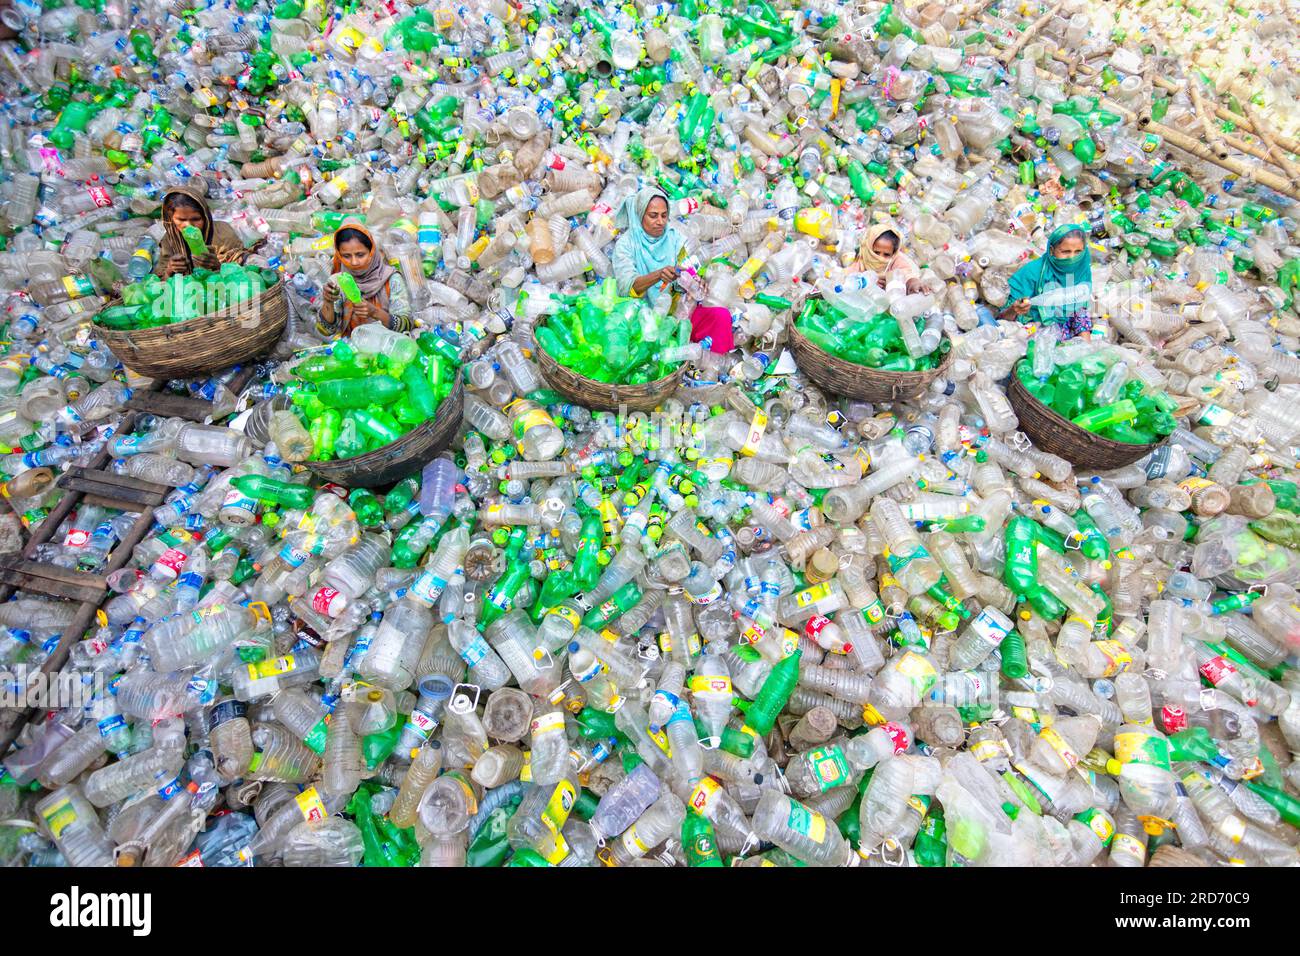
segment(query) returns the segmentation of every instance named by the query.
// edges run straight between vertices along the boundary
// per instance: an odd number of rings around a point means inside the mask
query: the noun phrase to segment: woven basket
[[[893,371],[869,368],[831,355],[815,344],[792,324],[789,330],[789,344],[800,372],[824,390],[834,394],[873,403],[897,402],[916,398],[923,394],[931,383],[946,371],[952,360],[951,347],[936,368],[922,371]]]
[[[281,336],[287,322],[288,312],[282,282],[278,282],[258,295],[221,310],[178,323],[137,330],[117,330],[96,326],[95,333],[123,364],[138,374],[151,378],[185,378],[212,373],[249,360],[270,351]]]
[[[464,383],[459,377],[453,391],[439,406],[434,416],[394,442],[366,454],[339,460],[302,462],[313,472],[323,478],[350,488],[361,487],[371,488],[391,485],[422,468],[445,450],[457,433],[462,423],[464,402]]]
[[[1020,423],[1020,427],[1039,449],[1065,459],[1076,465],[1099,471],[1119,468],[1137,461],[1159,446],[1160,442],[1145,444],[1132,444],[1108,439],[1090,432],[1065,418],[1035,398],[1021,383],[1017,374],[1013,370],[1008,391],[1008,397]]]
[[[680,365],[672,374],[653,382],[637,385],[623,385],[600,382],[580,375],[561,365],[543,349],[538,346],[533,353],[548,383],[554,390],[574,403],[591,409],[617,411],[623,406],[631,410],[651,412],[674,394],[680,385],[686,365]]]

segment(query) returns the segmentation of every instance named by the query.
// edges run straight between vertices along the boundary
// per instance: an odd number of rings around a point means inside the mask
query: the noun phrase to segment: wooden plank
[[[202,424],[213,416],[214,404],[205,400],[158,390],[166,383],[160,381],[155,383],[154,389],[135,393],[126,403],[126,407],[135,411],[163,417],[177,417]],[[255,373],[257,367],[250,363],[239,369],[226,386],[236,396],[245,388]]]
[[[107,587],[106,579],[102,576],[87,572],[70,569],[51,564],[32,561],[12,555],[0,556],[0,569],[13,570],[39,577],[59,581],[73,585],[90,587],[101,591]]]
[[[21,553],[25,557],[30,557],[40,545],[46,543],[80,501],[82,496],[75,494],[67,494],[62,497],[47,517],[32,531]],[[129,409],[119,422],[119,433],[128,434],[133,430],[138,413]],[[112,458],[108,449],[104,446],[88,466],[89,470],[98,470],[106,466]],[[8,601],[15,592],[15,588],[7,583],[0,583],[0,602]],[[163,383],[154,383],[149,390],[161,388]]]
[[[109,497],[87,492],[81,492],[83,502],[88,505],[112,509],[129,513],[138,513],[142,511],[142,506],[138,503],[115,497]],[[146,506],[143,510],[149,510]]]
[[[135,511],[160,505],[170,490],[168,486],[142,481],[125,476],[118,476],[103,472],[88,472],[83,469],[77,469],[80,473],[69,472],[58,479],[57,485],[70,491],[86,493],[102,498],[112,499],[123,503],[122,510]]]
[[[162,417],[177,417],[203,424],[213,413],[213,403],[199,399],[159,392],[137,392],[127,402],[127,407],[135,411]]]
[[[87,478],[65,476],[58,481],[58,486],[67,490],[116,499],[134,505],[127,510],[139,511],[142,507],[155,506],[161,502],[161,497],[155,493],[145,492]]]
[[[52,565],[30,561],[13,556],[4,556],[0,561],[0,581],[27,591],[83,602],[99,602],[108,590],[105,579],[101,576],[71,570]]]
[[[74,618],[64,630],[56,649],[42,664],[40,670],[47,674],[58,673],[67,661],[72,646],[81,640],[93,620],[100,604],[109,595],[105,593],[95,600],[82,603]],[[105,578],[128,563],[135,548],[149,531],[153,524],[151,513],[142,513],[125,537],[110,555],[109,560],[103,571]],[[28,721],[40,713],[34,708],[27,708],[16,713],[12,719],[0,724],[0,760],[5,756]]]
[[[65,474],[84,478],[101,483],[138,491],[144,493],[156,493],[164,496],[172,490],[170,486],[108,471],[72,466]]]

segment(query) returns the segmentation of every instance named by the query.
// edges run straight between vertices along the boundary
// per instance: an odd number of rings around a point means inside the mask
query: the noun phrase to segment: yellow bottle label
[[[346,27],[340,31],[335,35],[340,45],[351,51],[356,51],[366,39],[365,35],[361,33],[353,27]]]
[[[725,676],[693,676],[690,680],[688,686],[692,693],[722,693],[731,694],[733,690],[730,678]]]
[[[827,830],[826,818],[819,813],[813,812],[796,801],[791,801],[790,813],[787,821],[789,828],[805,836],[819,844],[825,841]]]
[[[750,424],[747,438],[739,453],[744,456],[749,457],[754,455],[764,435],[768,420],[767,415],[761,410],[756,412]]]
[[[52,835],[57,839],[63,830],[69,825],[75,822],[77,818],[76,810],[72,805],[70,800],[65,798],[42,811],[42,816]]]
[[[831,586],[829,582],[824,582],[804,590],[795,595],[796,605],[801,608],[805,608],[830,595],[831,591]]]
[[[531,732],[534,737],[540,734],[556,730],[563,732],[564,726],[564,717],[561,711],[552,711],[542,715],[531,722]]]
[[[281,657],[266,660],[253,664],[248,665],[247,670],[250,680],[255,680],[277,676],[292,671],[296,667],[294,655],[286,655]]]
[[[1121,642],[1112,640],[1093,642],[1092,646],[1098,649],[1106,658],[1107,664],[1102,676],[1106,678],[1112,677],[1129,669],[1132,664],[1132,656]]]
[[[1057,754],[1067,769],[1072,769],[1077,766],[1080,755],[1073,751],[1072,747],[1059,732],[1052,728],[1044,728],[1039,735]]]
[[[310,822],[318,822],[323,820],[328,816],[326,808],[315,787],[311,787],[294,797],[295,801],[305,821]]]
[[[634,824],[622,835],[621,840],[623,845],[628,854],[635,858],[642,856],[649,851],[652,847],[645,844],[638,836],[637,826]]]
[[[558,605],[545,612],[549,615],[557,616],[561,618],[576,630],[581,624],[581,617],[573,608],[563,605]]]
[[[94,293],[93,287],[89,281],[83,277],[79,276],[64,276],[61,281],[70,299],[77,299]]]
[[[556,830],[562,829],[565,824],[576,801],[577,793],[573,785],[567,780],[561,780],[556,786],[543,812],[544,818],[555,826]]]
[[[469,248],[466,253],[471,262],[476,262],[490,242],[490,238],[485,234],[477,239]]]
[[[1185,492],[1189,494],[1194,494],[1195,492],[1208,487],[1213,487],[1217,484],[1209,479],[1193,476],[1178,482],[1178,487]]]
[[[720,788],[720,784],[711,777],[705,776],[700,780],[692,791],[688,803],[689,808],[697,814],[702,815],[715,794]]]

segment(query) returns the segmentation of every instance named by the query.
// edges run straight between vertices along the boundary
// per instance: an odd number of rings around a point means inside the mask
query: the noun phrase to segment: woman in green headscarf
[[[676,278],[678,260],[684,245],[684,237],[669,223],[669,205],[667,195],[656,187],[644,187],[621,204],[614,225],[623,232],[616,244],[612,263],[618,291],[621,296],[644,296],[652,306],[660,295]]]
[[[1092,273],[1090,252],[1087,245],[1085,228],[1077,223],[1057,227],[1049,236],[1047,253],[1026,263],[1010,277],[1008,303],[998,318],[1064,325],[1063,338],[1089,334],[1092,326],[1090,314]],[[1058,294],[1058,303],[1031,305],[1029,299],[1055,290],[1066,290]]]

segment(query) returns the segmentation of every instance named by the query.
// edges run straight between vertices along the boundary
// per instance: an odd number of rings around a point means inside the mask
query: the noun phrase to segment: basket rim
[[[548,363],[557,370],[563,372],[577,380],[580,385],[596,390],[607,389],[639,389],[651,391],[658,387],[665,385],[671,380],[680,378],[684,373],[686,367],[686,363],[679,363],[678,367],[668,375],[650,382],[634,384],[604,382],[584,376],[561,364],[539,345],[533,350],[535,355],[546,357],[544,364]]]
[[[1101,448],[1119,452],[1140,449],[1152,450],[1167,441],[1167,436],[1156,442],[1150,443],[1128,443],[1098,435],[1083,428],[1058,413],[1049,406],[1037,399],[1021,382],[1018,375],[1018,369],[1026,359],[1021,358],[1012,369],[1008,398],[1013,401],[1020,400],[1044,412],[1053,422],[1067,431]]]
[[[946,369],[951,364],[953,353],[953,339],[945,330],[941,341],[948,341],[950,347],[940,362],[933,369],[905,370],[880,369],[858,364],[831,354],[814,342],[793,323],[788,328],[791,336],[797,335],[801,341],[801,346],[817,352],[824,356],[826,361],[844,367],[844,374],[865,374],[894,377],[905,376],[932,376]]]
[[[332,477],[326,473],[327,469],[344,470],[389,464],[385,459],[397,445],[410,444],[445,424],[441,417],[444,403],[452,401],[459,393],[463,409],[464,383],[463,378],[458,375],[455,386],[452,391],[436,409],[434,415],[394,441],[364,454],[342,459],[332,459],[324,461],[305,461],[300,463],[325,477]]]

